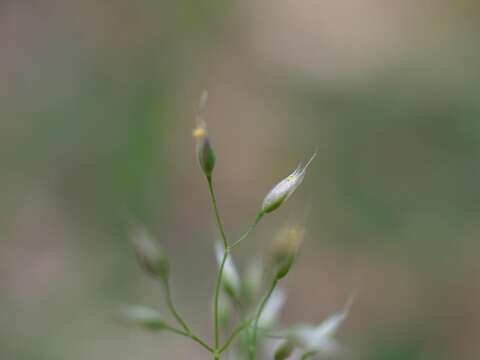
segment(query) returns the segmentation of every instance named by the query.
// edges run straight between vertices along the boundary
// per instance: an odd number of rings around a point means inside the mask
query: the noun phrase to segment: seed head
[[[305,166],[299,165],[295,171],[286,178],[279,183],[268,193],[263,202],[262,207],[262,213],[269,213],[275,210],[281,206],[294,192],[300,185],[303,182],[305,175],[307,169],[313,160],[316,156],[315,152]]]

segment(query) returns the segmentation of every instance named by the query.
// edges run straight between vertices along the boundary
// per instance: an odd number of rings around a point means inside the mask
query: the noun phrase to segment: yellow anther
[[[207,134],[206,129],[203,127],[199,126],[193,130],[193,137],[197,138],[202,138],[206,136]]]

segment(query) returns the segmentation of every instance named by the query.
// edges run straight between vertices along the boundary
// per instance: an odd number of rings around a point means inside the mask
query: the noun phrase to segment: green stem
[[[239,326],[235,329],[230,337],[226,342],[220,349],[219,352],[222,353],[228,348],[238,335],[250,325],[251,321],[250,319]]]
[[[255,315],[250,342],[250,359],[255,360],[256,356],[257,334],[258,323],[260,318],[263,311],[278,283],[278,279],[276,277],[273,281],[271,286],[263,300],[260,305],[256,315]]]
[[[196,342],[210,352],[213,353],[215,350],[211,347],[204,341],[195,335],[193,334],[187,334],[192,340]]]
[[[173,326],[166,324],[164,324],[164,326],[165,330],[169,331],[175,334],[183,336],[187,336],[188,334],[185,332],[181,330],[176,328]]]
[[[230,249],[232,249],[239,245],[242,241],[248,237],[258,224],[265,214],[262,212],[260,212],[253,223],[245,233],[236,241],[230,246]]]
[[[224,267],[230,251],[229,248],[225,249],[223,258],[220,266],[216,283],[214,298],[214,330],[215,348],[218,349],[220,340],[219,337],[219,315],[218,311],[220,291],[223,273]]]
[[[212,353],[214,352],[214,349],[209,346],[208,344],[198,337],[190,333],[174,328],[173,326],[165,325],[166,330],[181,336],[183,336],[191,339],[200,345],[208,351]]]
[[[215,192],[214,192],[212,176],[211,175],[207,175],[207,177],[208,185],[212,203],[215,216],[217,224],[218,227],[224,244],[224,248],[227,249],[228,247],[228,243],[224,228],[221,219],[217,203]]]
[[[173,302],[170,287],[168,278],[167,280],[166,278],[163,282],[168,306],[172,314],[187,334],[191,334],[192,333],[190,329],[186,323],[183,319],[179,314]]]
[[[165,291],[168,306],[172,314],[183,329],[183,331],[175,328],[175,327],[166,324],[166,329],[172,332],[182,336],[187,337],[191,339],[199,344],[207,350],[213,353],[214,349],[210,346],[203,340],[194,334],[183,319],[179,314],[174,304],[172,297],[169,282],[166,278],[162,283],[163,283]]]
[[[215,344],[215,348],[218,349],[220,341],[219,338],[219,331],[218,308],[219,296],[225,263],[232,249],[249,236],[256,226],[260,221],[264,214],[265,213],[260,212],[257,216],[254,222],[246,232],[235,242],[230,246],[227,245],[224,250],[224,254],[219,270],[215,289],[214,300],[214,330]],[[222,224],[219,221],[218,224]]]
[[[228,244],[228,242],[223,225],[220,214],[213,185],[213,180],[211,175],[207,175],[207,180],[211,199],[216,221],[219,230],[223,241],[224,249],[224,256],[221,263],[219,270],[216,284],[215,288],[214,299],[214,333],[215,349],[218,350],[219,345],[220,341],[219,326],[219,315],[218,311],[220,290],[224,267],[230,250]],[[220,359],[220,354],[216,352],[214,354],[214,359]]]
[[[227,348],[229,344],[219,349],[220,343],[219,317],[218,310],[221,285],[225,264],[229,255],[231,250],[235,247],[242,241],[249,236],[261,219],[264,214],[263,212],[259,213],[257,217],[246,233],[241,236],[232,246],[229,246],[219,211],[213,184],[213,180],[211,175],[207,175],[207,180],[211,199],[217,225],[223,241],[224,249],[224,255],[219,269],[215,288],[214,299],[214,342],[215,346],[213,351],[214,359],[220,359],[221,353]]]

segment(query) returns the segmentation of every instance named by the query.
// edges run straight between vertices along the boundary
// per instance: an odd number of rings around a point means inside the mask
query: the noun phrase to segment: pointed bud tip
[[[304,166],[304,170],[306,170],[317,156],[318,152],[318,150],[316,150],[308,161],[306,165]]]
[[[199,111],[202,112],[206,109],[208,101],[209,94],[207,89],[204,89],[200,97],[199,106]]]

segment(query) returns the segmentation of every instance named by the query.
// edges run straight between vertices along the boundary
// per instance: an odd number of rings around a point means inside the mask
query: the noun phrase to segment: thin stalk
[[[276,287],[278,283],[278,279],[275,278],[271,286],[259,307],[256,315],[255,315],[253,327],[251,331],[252,335],[251,334],[250,346],[249,351],[250,349],[250,359],[255,360],[256,356],[257,334],[258,323],[264,309],[267,303]]]
[[[228,346],[223,349],[219,349],[220,343],[219,317],[218,310],[221,285],[225,264],[229,255],[231,250],[235,247],[242,241],[250,235],[265,213],[259,213],[257,217],[246,233],[241,236],[231,247],[229,245],[221,218],[214,189],[212,176],[207,174],[207,180],[212,204],[217,225],[223,241],[224,249],[224,255],[219,269],[215,288],[214,299],[214,344],[215,344],[213,353],[215,360],[220,359],[221,354]]]
[[[185,331],[178,329],[173,326],[166,324],[164,324],[164,326],[165,330],[169,331],[175,334],[183,336],[187,336],[188,335]]]
[[[161,282],[163,283],[168,306],[172,314],[183,329],[188,335],[192,334],[192,332],[186,323],[177,311],[173,301],[170,288],[169,282],[168,278]]]
[[[224,249],[228,249],[228,242],[220,215],[216,198],[213,185],[213,180],[211,175],[208,175],[207,178],[208,185],[212,203],[213,208],[217,224],[224,244]]]
[[[211,347],[204,341],[195,335],[193,334],[189,334],[189,336],[192,340],[196,342],[210,352],[213,353],[215,350]]]
[[[219,315],[218,311],[220,291],[223,274],[224,267],[230,251],[227,238],[225,232],[218,207],[217,201],[214,189],[212,176],[207,174],[207,179],[209,191],[217,225],[223,241],[224,249],[224,254],[218,273],[214,296],[214,338],[215,344],[214,359],[220,359],[220,354],[218,351],[220,341],[219,320]]]
[[[199,344],[207,350],[213,353],[214,349],[210,346],[203,340],[193,333],[186,323],[177,311],[172,298],[170,287],[168,278],[161,282],[163,283],[165,291],[168,306],[172,314],[177,321],[183,329],[183,331],[176,328],[172,326],[166,325],[166,329],[172,332],[182,336],[187,337],[191,339]]]
[[[215,289],[214,300],[214,328],[215,348],[218,349],[220,341],[219,336],[219,327],[218,310],[218,306],[221,284],[225,263],[232,249],[249,236],[256,226],[260,221],[264,214],[265,213],[260,212],[257,216],[254,222],[250,227],[236,242],[229,246],[227,245],[224,250],[224,254],[219,270]],[[217,224],[221,224],[220,220]]]
[[[223,273],[224,267],[230,251],[229,248],[225,249],[223,258],[220,266],[216,283],[214,298],[214,333],[215,349],[218,349],[220,341],[219,330],[219,316],[218,312],[219,302],[220,291]]]
[[[233,332],[230,337],[226,342],[220,349],[219,352],[222,353],[228,348],[238,335],[250,325],[251,321],[252,320],[248,320],[236,328]]]
[[[211,347],[204,341],[198,337],[190,333],[180,330],[166,324],[165,328],[166,330],[176,334],[182,336],[192,339],[192,340],[200,345],[208,351],[212,353],[214,352],[214,349]]]
[[[242,241],[248,237],[258,224],[265,214],[262,212],[260,212],[253,223],[245,233],[236,241],[230,246],[230,249],[232,249],[239,245]]]

